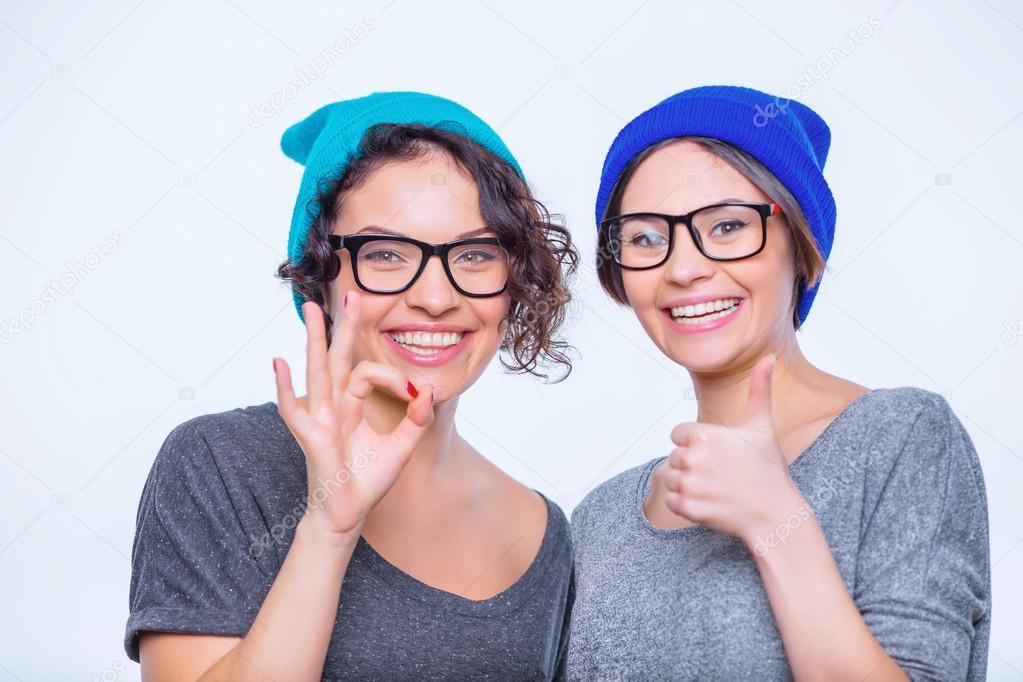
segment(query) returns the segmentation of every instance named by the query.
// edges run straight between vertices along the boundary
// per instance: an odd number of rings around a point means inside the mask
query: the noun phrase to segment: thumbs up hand
[[[770,355],[760,359],[753,368],[746,413],[742,422],[734,426],[723,426],[696,422],[679,424],[672,430],[671,439],[677,446],[670,454],[664,476],[667,492],[665,502],[671,511],[691,521],[740,538],[751,548],[758,533],[770,532],[800,505],[801,495],[789,475],[787,464],[772,426],[771,380],[775,359]]]

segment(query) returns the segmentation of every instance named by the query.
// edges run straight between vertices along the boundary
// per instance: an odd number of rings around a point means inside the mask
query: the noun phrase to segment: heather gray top
[[[979,460],[968,434],[943,397],[921,388],[873,389],[848,406],[790,466],[791,475],[820,522],[847,588],[872,632],[897,663],[914,680],[984,680],[986,669],[991,610],[990,560],[986,495]],[[698,525],[674,530],[659,529],[648,522],[642,508],[652,469],[665,458],[658,458],[610,479],[591,492],[571,514],[576,558],[576,592],[566,664],[567,680],[783,680],[792,678],[781,640],[752,554],[740,540]],[[766,546],[790,531],[783,530],[774,538],[763,538]],[[786,522],[793,530],[802,521],[795,516]]]
[[[295,524],[304,511],[308,491],[305,457],[273,402],[190,419],[172,430],[160,449],[141,494],[132,558],[132,573],[124,647],[130,659],[138,662],[138,632],[144,630],[245,636],[279,570],[294,537]],[[343,580],[338,610],[322,678],[354,680],[493,679],[550,680],[563,656],[570,591],[572,558],[569,522],[559,507],[545,497],[548,509],[546,531],[536,557],[517,582],[493,598],[476,601],[425,585],[387,561],[360,537]]]

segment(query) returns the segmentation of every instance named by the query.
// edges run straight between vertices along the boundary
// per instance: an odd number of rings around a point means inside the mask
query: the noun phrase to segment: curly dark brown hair
[[[501,357],[502,366],[515,373],[529,373],[548,380],[541,367],[550,364],[561,366],[564,372],[555,382],[565,379],[571,371],[570,344],[555,338],[564,323],[567,305],[571,298],[568,281],[575,274],[579,257],[567,229],[532,194],[529,188],[511,165],[468,137],[444,128],[415,124],[380,123],[367,129],[356,152],[348,157],[339,176],[320,179],[316,198],[306,208],[314,218],[301,256],[296,263],[290,258],[278,267],[276,277],[291,283],[292,290],[305,300],[319,303],[325,317],[329,345],[333,323],[326,298],[328,286],[340,272],[341,260],[328,242],[345,196],[387,162],[417,159],[437,150],[447,154],[477,183],[481,213],[488,227],[494,230],[509,254],[508,292],[511,298],[505,336],[500,348],[510,354],[510,362]]]

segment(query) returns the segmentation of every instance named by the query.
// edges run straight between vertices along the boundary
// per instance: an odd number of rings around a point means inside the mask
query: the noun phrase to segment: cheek
[[[794,271],[792,265],[780,259],[769,261],[757,262],[741,267],[733,267],[731,274],[733,280],[748,293],[754,303],[753,311],[756,315],[772,322],[787,315],[793,300]]]
[[[479,322],[479,334],[489,337],[501,337],[506,329],[504,324],[508,314],[511,301],[510,295],[504,294],[490,299],[479,299],[472,302],[472,309]]]
[[[636,315],[641,316],[652,313],[657,313],[655,304],[660,280],[656,270],[649,271],[623,271],[622,276],[623,286],[628,303]]]
[[[384,342],[380,338],[380,324],[393,306],[393,302],[384,297],[361,292],[361,306],[360,315],[353,354],[355,362],[372,359],[377,359],[380,351],[380,344]],[[341,317],[340,298],[335,310],[338,314],[335,320],[334,334],[335,338],[342,325],[350,323]]]
[[[761,298],[772,301],[779,314],[785,312],[792,303],[795,279],[795,265],[793,260],[792,245],[787,234],[778,230],[768,232],[768,245],[774,248],[766,248],[762,254],[763,258],[755,260],[748,265],[754,266],[753,275],[757,289],[761,292]]]
[[[655,323],[661,312],[657,307],[657,293],[662,281],[657,270],[635,270],[622,272],[622,283],[629,306],[636,317],[643,325],[649,327]]]

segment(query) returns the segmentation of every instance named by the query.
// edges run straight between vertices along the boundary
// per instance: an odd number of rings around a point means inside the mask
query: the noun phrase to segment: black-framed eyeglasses
[[[410,288],[425,269],[430,257],[438,256],[453,287],[462,295],[480,298],[499,295],[507,288],[508,254],[498,238],[481,237],[463,239],[440,244],[433,244],[402,236],[385,234],[332,235],[328,236],[332,249],[346,249],[350,252],[355,282],[363,291],[380,294],[394,294],[403,292]]]
[[[601,222],[601,229],[605,231],[605,244],[617,264],[626,269],[643,270],[657,267],[668,261],[675,241],[675,225],[681,223],[685,225],[695,245],[702,255],[714,261],[733,261],[751,257],[761,252],[766,244],[767,217],[782,214],[778,203],[724,202],[699,208],[687,214],[671,215],[649,212],[638,212],[609,217]]]

